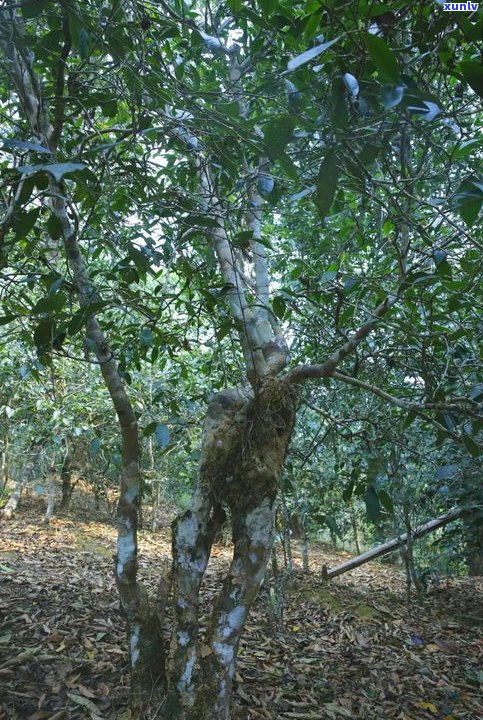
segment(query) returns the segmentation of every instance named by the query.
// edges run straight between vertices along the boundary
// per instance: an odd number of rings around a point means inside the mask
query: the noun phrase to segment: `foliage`
[[[271,522],[272,503],[298,397],[299,416],[285,490],[313,532],[324,522],[334,537],[363,528],[367,541],[406,529],[456,500],[467,503],[466,530],[471,536],[480,517],[478,492],[441,491],[438,481],[477,475],[481,446],[481,203],[479,107],[483,71],[478,46],[483,19],[444,11],[437,3],[395,4],[392,9],[363,0],[350,4],[279,1],[198,3],[173,0],[158,2],[28,1],[0,9],[0,42],[5,58],[0,70],[3,200],[6,211],[0,227],[1,339],[29,354],[28,374],[54,391],[35,403],[42,434],[57,445],[80,428],[92,460],[103,458],[121,478],[117,578],[133,648],[138,647],[139,627],[152,644],[157,615],[149,612],[137,580],[137,498],[140,493],[138,426],[146,452],[146,483],[161,500],[157,464],[177,473],[175,492],[182,498],[191,490],[202,414],[213,391],[238,386],[207,405],[195,501],[174,527],[173,585],[184,590],[183,568],[197,556],[200,562],[189,578],[195,620],[178,612],[171,656],[181,680],[197,656],[197,640],[183,634],[197,625],[199,591],[216,524],[231,510],[235,555],[266,536],[249,521],[254,506]],[[111,420],[90,365],[98,363],[119,420],[119,441],[113,440]],[[228,657],[214,640],[213,652],[203,658],[206,683],[215,682]],[[239,644],[220,599],[213,614],[213,638],[225,626],[234,658]],[[81,368],[89,404],[71,392],[73,367]],[[246,611],[256,595],[255,567],[245,578]],[[187,537],[190,513],[196,515],[196,538]],[[232,608],[231,572],[222,592]],[[167,708],[192,702],[170,696]],[[60,367],[67,374],[60,390],[55,379]],[[266,546],[253,555],[263,568]],[[132,670],[140,653],[131,652]]]

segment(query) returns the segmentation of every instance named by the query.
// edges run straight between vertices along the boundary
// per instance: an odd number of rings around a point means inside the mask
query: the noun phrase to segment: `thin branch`
[[[474,402],[469,399],[459,397],[453,401],[449,401],[418,403],[402,399],[390,394],[378,387],[343,373],[336,371],[332,373],[333,378],[367,391],[400,408],[412,412],[423,412],[429,410],[433,410],[441,412],[456,412],[470,416],[481,420],[481,415],[471,410],[467,405],[474,404],[477,408],[479,404]]]

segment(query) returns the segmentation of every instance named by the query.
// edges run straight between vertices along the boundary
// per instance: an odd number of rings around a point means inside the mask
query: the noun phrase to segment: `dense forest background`
[[[357,555],[392,538],[406,538],[388,562],[401,563],[400,589],[410,604],[439,582],[483,575],[482,370],[481,102],[483,82],[481,11],[449,12],[438,2],[227,0],[223,2],[44,0],[4,1],[0,7],[1,218],[0,223],[0,476],[3,534],[13,533],[22,495],[31,500],[24,506],[46,524],[87,512],[117,529],[114,576],[127,630],[133,717],[230,720],[239,646],[252,608],[266,592],[271,623],[281,622],[285,582],[298,569],[309,573],[344,559],[333,555],[320,562],[321,542]],[[158,533],[164,543],[154,585],[139,576],[141,533]],[[206,608],[210,556],[222,545],[227,556]],[[451,511],[451,522],[417,540],[420,526]]]

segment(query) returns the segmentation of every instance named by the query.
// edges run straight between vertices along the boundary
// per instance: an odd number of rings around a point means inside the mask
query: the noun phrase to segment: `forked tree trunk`
[[[269,378],[255,397],[249,392],[230,390],[218,394],[211,402],[204,427],[202,452],[197,491],[191,508],[173,524],[173,560],[172,573],[175,617],[167,672],[168,694],[163,716],[165,720],[228,720],[231,716],[232,686],[240,638],[249,612],[264,576],[273,546],[274,532],[275,499],[281,470],[294,421],[295,407],[293,390],[275,378]],[[224,507],[230,512],[232,521],[233,557],[212,611],[203,644],[199,635],[199,600],[200,588],[215,535],[225,517]]]

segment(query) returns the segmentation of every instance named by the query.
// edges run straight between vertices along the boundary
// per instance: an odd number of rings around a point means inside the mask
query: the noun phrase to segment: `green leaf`
[[[94,457],[99,453],[101,446],[101,442],[99,438],[96,437],[91,440],[89,448],[89,452],[92,457]]]
[[[158,445],[161,449],[166,448],[170,441],[170,432],[167,426],[163,424],[158,424],[154,433],[155,438]]]
[[[68,325],[68,331],[69,335],[75,335],[85,324],[90,316],[94,315],[105,307],[108,303],[105,301],[96,301],[77,309]]]
[[[366,490],[364,498],[366,507],[367,516],[370,521],[375,522],[379,519],[380,511],[380,503],[378,495],[375,489],[372,485],[368,485]]]
[[[378,71],[379,75],[393,85],[401,85],[401,80],[397,60],[395,56],[383,39],[371,34],[367,33],[364,36],[364,41],[372,61]]]
[[[325,522],[330,531],[334,533],[338,538],[342,540],[343,536],[339,527],[334,517],[326,515],[325,518]]]
[[[51,319],[47,319],[41,321],[34,330],[33,338],[36,346],[39,352],[45,352],[46,349],[51,348],[53,340],[54,327],[54,323]]]
[[[339,37],[330,41],[317,45],[292,59],[287,63],[287,70],[292,71],[296,69],[317,57],[322,53],[333,45],[339,41]]]
[[[35,225],[40,213],[40,208],[36,208],[26,212],[20,212],[16,217],[13,226],[15,233],[16,239],[20,240],[26,237]]]
[[[221,113],[231,118],[238,119],[240,116],[240,107],[239,103],[235,101],[236,102],[220,102],[217,106],[217,110]]]
[[[232,244],[238,247],[247,248],[250,242],[253,238],[253,230],[247,230],[245,231],[241,231],[235,234],[232,240]]]
[[[338,172],[337,159],[333,150],[329,150],[320,166],[317,179],[316,194],[316,205],[318,209],[320,217],[324,220],[330,209],[336,193],[338,182]]]
[[[265,247],[265,248],[273,250],[273,246],[269,238],[267,237],[262,236],[258,238],[257,237],[256,243],[257,243]]]
[[[41,172],[47,172],[53,177],[56,182],[60,182],[64,175],[76,172],[84,169],[88,166],[82,163],[72,163],[69,162],[65,163],[40,164],[29,166],[19,166],[15,169],[26,177]]]
[[[47,9],[48,4],[48,0],[24,0],[21,4],[21,11],[24,18],[27,19],[33,18],[38,16]]]
[[[456,464],[448,464],[438,469],[435,474],[435,478],[439,480],[449,478],[456,474],[459,470],[459,466]]]
[[[404,421],[403,426],[404,429],[408,428],[415,421],[418,416],[415,412],[408,412],[408,413]]]
[[[468,227],[472,226],[478,217],[483,201],[483,192],[481,188],[481,184],[470,178],[466,178],[460,185],[453,199],[453,204]]]
[[[272,155],[277,156],[291,140],[296,121],[293,115],[282,115],[268,122],[264,127],[264,141]]]
[[[22,151],[32,151],[45,154],[52,154],[51,150],[37,143],[28,141],[24,141],[15,139],[7,139],[3,141],[2,148],[7,149]]]
[[[59,218],[58,218],[52,213],[46,224],[48,233],[53,240],[57,240],[61,237],[63,233],[63,229],[62,224]]]
[[[478,457],[482,454],[483,450],[482,446],[477,443],[471,436],[465,434],[463,437],[463,441],[466,448],[472,457]]]
[[[381,504],[388,513],[393,514],[394,512],[394,504],[392,499],[390,495],[384,489],[380,489],[377,494]]]
[[[89,39],[89,35],[85,28],[81,28],[78,35],[78,44],[79,54],[82,60],[86,60],[89,56],[89,46],[90,42]]]
[[[272,304],[273,308],[274,315],[278,318],[282,320],[284,318],[286,310],[286,303],[285,299],[281,296],[276,296],[273,300]]]
[[[351,478],[347,485],[345,487],[342,493],[342,498],[344,502],[348,502],[352,497],[354,489],[355,482],[354,478]]]
[[[384,86],[381,91],[381,102],[385,108],[390,109],[399,105],[402,100],[404,96],[405,86],[403,85],[399,85],[397,86]]]
[[[464,61],[459,64],[459,68],[464,78],[475,92],[481,97],[483,97],[483,63],[476,60],[471,60],[467,61]]]
[[[131,246],[129,249],[129,256],[133,262],[136,268],[141,275],[145,275],[151,266],[151,262],[145,253],[135,247]]]
[[[141,346],[145,347],[149,347],[153,344],[154,338],[153,331],[149,328],[145,326],[140,333],[140,342]]]
[[[258,3],[264,16],[267,17],[272,14],[279,4],[279,0],[258,0]]]
[[[373,143],[367,143],[362,149],[359,155],[359,160],[361,164],[365,167],[370,166],[377,158],[381,153],[382,147]]]
[[[65,296],[61,294],[55,294],[44,298],[42,298],[37,302],[32,311],[33,313],[37,314],[44,313],[48,313],[61,310],[65,304],[66,300]]]
[[[148,437],[148,436],[153,434],[157,428],[158,424],[156,421],[154,421],[150,423],[143,429],[142,434],[144,437]]]

